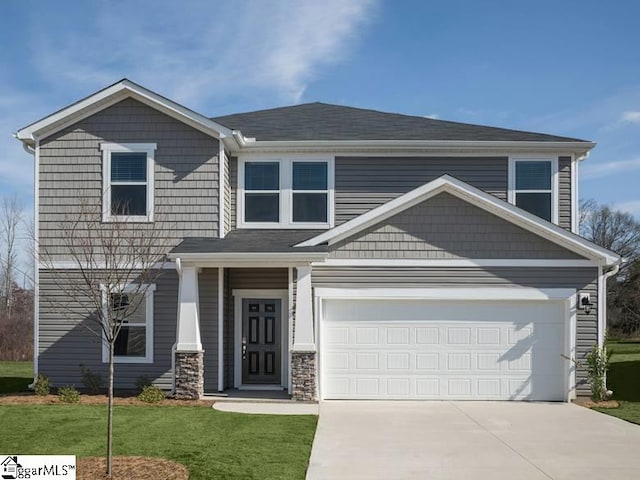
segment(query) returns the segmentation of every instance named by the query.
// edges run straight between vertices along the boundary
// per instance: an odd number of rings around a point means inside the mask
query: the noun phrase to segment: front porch
[[[246,252],[222,256],[214,252],[173,252],[179,277],[176,343],[174,349],[174,394],[180,398],[199,398],[205,395],[252,396],[268,395],[310,401],[317,399],[316,348],[311,285],[311,261],[324,257],[325,253],[305,252],[300,259],[300,253],[272,252],[261,254]],[[209,239],[209,243],[220,245],[230,243],[221,239]],[[244,392],[257,392],[248,395]]]

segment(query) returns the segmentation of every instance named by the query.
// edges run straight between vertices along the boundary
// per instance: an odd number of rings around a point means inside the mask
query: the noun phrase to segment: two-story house
[[[102,208],[104,223],[119,221],[113,202],[128,201],[127,223],[133,229],[152,222],[160,212],[173,226],[166,232],[168,261],[129,333],[139,341],[121,343],[116,354],[116,387],[133,388],[137,377],[145,374],[164,389],[189,397],[232,389],[280,389],[299,399],[453,399],[568,400],[588,391],[583,370],[567,358],[581,358],[595,345],[602,344],[605,330],[605,281],[622,259],[577,235],[579,165],[595,143],[571,138],[316,103],[208,118],[125,79],[18,131],[17,136],[35,156],[35,203],[38,249],[55,253],[56,262],[39,266],[35,333],[36,371],[48,375],[55,385],[80,382],[79,363],[103,373],[106,359],[101,344],[44,300],[57,294],[54,279],[58,270],[75,268],[60,243],[59,214],[82,195]]]

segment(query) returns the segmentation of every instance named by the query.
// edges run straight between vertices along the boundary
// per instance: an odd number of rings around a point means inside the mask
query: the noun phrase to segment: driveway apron
[[[460,479],[584,480],[608,478],[622,480],[640,479],[640,427],[572,404],[555,403],[503,402],[332,401],[320,403],[320,416],[307,475],[307,480],[332,479]]]

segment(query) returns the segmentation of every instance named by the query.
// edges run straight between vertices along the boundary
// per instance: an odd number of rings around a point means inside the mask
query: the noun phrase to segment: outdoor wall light
[[[585,314],[589,314],[590,313],[593,306],[593,304],[590,299],[590,294],[588,293],[580,293],[579,298],[578,307],[580,310],[584,310]]]

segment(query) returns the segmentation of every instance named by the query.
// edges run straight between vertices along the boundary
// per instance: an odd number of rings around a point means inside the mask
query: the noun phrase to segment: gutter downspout
[[[29,145],[24,141],[18,138],[17,133],[13,136],[22,142],[23,149],[34,158],[34,211],[33,242],[34,270],[33,274],[34,304],[33,320],[34,332],[33,345],[34,349],[33,356],[33,367],[34,371],[33,382],[27,386],[30,389],[34,389],[37,381],[39,364],[38,360],[39,354],[39,244],[39,162],[40,140],[36,137],[33,138],[35,143],[33,147]]]
[[[603,331],[602,338],[604,339],[604,332],[606,332],[607,318],[607,304],[606,300],[607,294],[607,280],[618,273],[620,269],[620,262],[619,264],[614,265],[611,270],[607,272],[602,275],[602,292],[605,294],[598,300],[602,303],[602,307],[601,311],[603,316],[602,323],[603,327]],[[607,378],[605,374],[605,388],[608,394],[609,390],[607,383]],[[599,346],[604,347],[604,341],[603,339],[603,344]],[[621,262],[624,262],[624,258]]]
[[[607,321],[607,304],[606,300],[607,294],[607,280],[618,273],[620,269],[620,264],[618,263],[612,267],[612,269],[602,275],[602,281],[603,285],[602,287],[604,295],[602,296],[603,304],[602,312],[603,316],[603,322],[602,320],[603,330],[603,336],[606,331]]]

